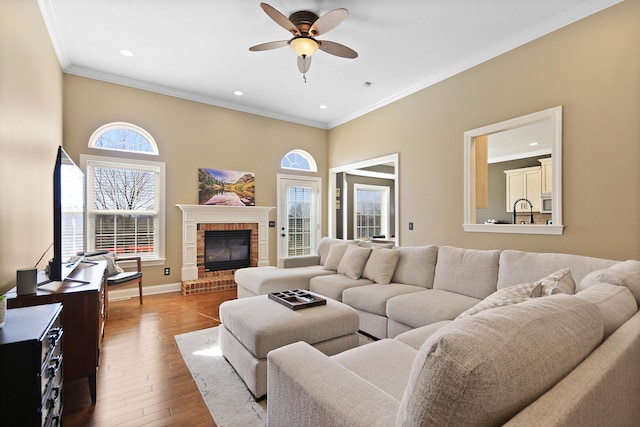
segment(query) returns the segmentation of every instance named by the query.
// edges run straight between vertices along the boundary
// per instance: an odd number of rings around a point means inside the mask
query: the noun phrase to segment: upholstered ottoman
[[[272,350],[299,341],[304,341],[312,345],[327,355],[333,355],[357,346],[358,342],[359,317],[356,310],[340,302],[328,299],[326,305],[293,310],[275,301],[269,299],[267,295],[251,297],[228,301],[220,305],[219,313],[222,324],[219,328],[219,342],[222,353],[243,380],[255,398],[260,399],[266,395],[267,387],[267,353]]]

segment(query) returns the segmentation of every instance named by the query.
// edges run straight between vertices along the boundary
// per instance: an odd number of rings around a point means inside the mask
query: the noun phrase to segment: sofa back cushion
[[[362,277],[380,284],[388,284],[390,283],[397,265],[400,254],[400,248],[394,248],[390,249],[382,248],[373,248],[363,270]]]
[[[320,241],[318,247],[318,255],[320,255],[320,265],[324,266],[330,249],[331,245],[338,243],[356,243],[353,241],[345,240],[327,237],[323,237]]]
[[[441,246],[438,251],[438,257],[435,272],[433,288],[449,291],[479,299],[483,299],[496,291],[500,250],[485,250],[465,249],[446,246]]]
[[[549,297],[533,299],[522,303],[489,310],[451,322],[434,332],[418,351],[397,415],[397,425],[408,426],[447,425],[501,425],[552,387],[570,372],[600,344],[603,334],[603,322],[598,308],[593,304],[575,296],[558,294]]]
[[[569,268],[577,285],[583,278],[592,271],[607,268],[614,265],[616,261],[570,254],[525,252],[513,250],[503,250],[500,255],[500,266],[497,284],[497,290],[517,284],[536,281],[554,272],[564,268]]]
[[[598,283],[579,292],[576,296],[582,298],[595,304],[600,310],[604,324],[604,337],[605,339],[614,332],[624,323],[637,313],[638,306],[634,297],[631,292],[627,287],[604,283]]]
[[[438,255],[438,246],[418,246],[416,247],[400,247],[400,255],[392,279],[392,283],[398,283],[419,286],[430,289],[433,287],[433,281],[436,263]]]
[[[578,286],[579,291],[599,283],[608,283],[614,285],[627,287],[634,296],[638,305],[640,305],[640,261],[636,260],[630,260],[618,263],[606,269],[595,271],[585,276]]]

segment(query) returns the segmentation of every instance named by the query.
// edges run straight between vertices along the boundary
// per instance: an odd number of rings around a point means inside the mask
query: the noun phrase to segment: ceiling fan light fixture
[[[296,54],[298,56],[303,58],[311,56],[319,47],[318,42],[314,39],[310,37],[306,36],[298,36],[290,40],[289,44]]]

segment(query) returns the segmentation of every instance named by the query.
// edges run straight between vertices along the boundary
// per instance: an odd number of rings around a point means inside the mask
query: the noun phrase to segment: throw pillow
[[[369,257],[371,252],[371,248],[364,248],[354,245],[349,245],[344,254],[337,268],[337,272],[355,280],[359,279],[361,276],[366,262]]]
[[[607,283],[619,286],[627,286],[640,306],[640,261],[636,260],[628,260],[616,264],[607,269],[594,271],[583,278],[578,287],[579,291],[599,283]]]
[[[569,295],[555,295],[548,298],[538,298],[515,305],[497,308],[445,325],[430,336],[417,353],[397,414],[396,425],[472,425],[477,426],[502,425],[556,384],[586,358],[602,342],[603,322],[598,309],[594,304]]]
[[[90,261],[98,261],[103,260],[107,261],[107,265],[106,270],[107,276],[112,276],[112,275],[124,272],[124,270],[116,264],[114,255],[110,253],[106,254],[93,256],[89,257],[85,257],[85,260]]]
[[[379,284],[389,284],[392,278],[400,256],[400,249],[398,248],[389,249],[379,248],[374,248],[371,253],[364,267],[362,277],[373,281]]]
[[[346,243],[337,243],[331,245],[324,265],[323,269],[336,271],[347,249],[350,245]]]
[[[575,285],[569,269],[563,269],[533,283],[526,283],[503,288],[495,292],[476,305],[465,311],[456,318],[457,319],[476,314],[482,311],[498,307],[511,305],[526,301],[530,299],[535,298],[552,295],[558,293],[573,294],[575,289]]]

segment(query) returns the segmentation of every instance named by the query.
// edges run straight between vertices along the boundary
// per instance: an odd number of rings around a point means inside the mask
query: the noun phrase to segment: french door
[[[317,247],[321,230],[321,198],[321,177],[304,177],[278,174],[278,204],[277,208],[278,216],[278,258],[283,258],[314,253]]]

